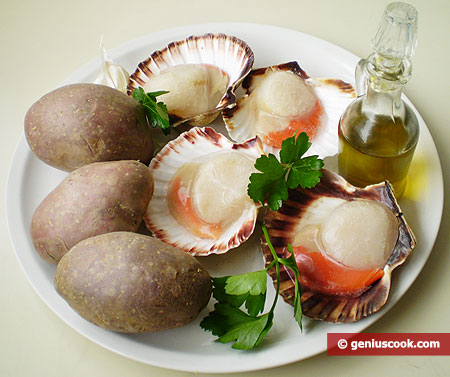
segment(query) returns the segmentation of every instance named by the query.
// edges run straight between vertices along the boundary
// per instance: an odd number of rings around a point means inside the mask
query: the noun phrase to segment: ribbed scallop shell
[[[252,93],[264,79],[265,75],[271,71],[279,70],[292,72],[298,76],[311,86],[323,107],[322,124],[316,135],[312,138],[313,144],[306,154],[311,155],[318,155],[323,158],[337,154],[338,150],[338,125],[340,117],[346,108],[356,97],[356,93],[352,85],[341,80],[336,79],[316,78],[309,77],[305,71],[301,68],[297,62],[291,62],[262,68],[254,69],[246,76],[242,84],[245,94],[242,98],[238,99],[236,105],[223,111],[223,118],[229,134],[232,140],[236,142],[241,142],[250,138],[257,136],[252,128],[252,124],[257,121],[254,114],[257,110],[257,106],[252,99]],[[262,140],[264,149],[266,153],[273,153],[277,155],[280,149],[267,144]]]
[[[264,219],[267,228],[272,242],[278,255],[285,256],[287,244],[293,242],[296,227],[307,207],[312,206],[316,200],[326,197],[339,198],[350,201],[358,198],[378,201],[383,203],[396,215],[399,225],[399,236],[394,249],[384,268],[384,276],[370,286],[367,290],[357,297],[346,296],[328,295],[309,289],[303,285],[301,298],[303,313],[313,319],[331,322],[352,322],[357,321],[378,311],[387,301],[391,285],[391,274],[393,270],[404,262],[416,244],[415,237],[405,220],[402,212],[394,196],[391,185],[387,182],[374,185],[362,189],[352,186],[337,174],[324,170],[324,174],[319,184],[309,190],[299,189],[290,191],[289,200],[285,202],[278,212],[269,211]],[[280,293],[285,301],[293,305],[294,293],[294,284],[293,277],[290,271],[281,267],[281,286]],[[264,239],[262,239],[262,250],[267,266],[273,259],[271,253]],[[276,274],[274,268],[268,272],[276,284]]]
[[[185,64],[206,64],[215,66],[229,75],[229,85],[224,95],[215,109],[191,118],[184,119],[171,117],[171,123],[175,126],[185,121],[194,126],[203,126],[213,121],[221,110],[235,104],[235,96],[234,91],[251,69],[254,61],[254,54],[248,45],[237,37],[226,35],[221,33],[217,34],[208,33],[200,36],[191,36],[183,40],[172,42],[162,49],[154,52],[145,60],[139,64],[137,68],[130,78],[127,89],[129,95],[139,86],[143,87],[150,77],[158,74],[165,69],[173,66]]]
[[[167,201],[168,188],[174,175],[183,164],[194,161],[204,160],[214,154],[226,151],[237,151],[255,160],[262,154],[262,148],[258,139],[252,139],[243,144],[234,144],[221,134],[208,127],[195,127],[183,133],[176,139],[170,142],[153,158],[149,166],[154,178],[154,194],[148,206],[144,220],[147,227],[155,236],[166,243],[182,249],[194,255],[220,254],[238,246],[249,238],[253,232],[256,222],[258,205],[254,205],[242,212],[241,216],[226,229],[220,238],[216,240],[200,238],[191,233],[174,218],[169,209]]]

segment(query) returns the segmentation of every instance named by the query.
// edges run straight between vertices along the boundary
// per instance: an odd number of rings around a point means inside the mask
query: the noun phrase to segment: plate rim
[[[271,362],[261,366],[228,365],[226,369],[220,369],[207,367],[203,368],[198,365],[194,368],[190,365],[185,366],[175,365],[170,365],[156,358],[151,361],[122,352],[98,339],[89,333],[90,327],[83,328],[73,323],[60,312],[57,307],[52,306],[46,296],[31,278],[30,272],[18,249],[27,245],[27,241],[23,234],[17,234],[16,228],[24,229],[24,224],[20,224],[20,216],[16,217],[18,213],[22,213],[22,203],[15,200],[21,197],[17,193],[17,184],[24,178],[12,172],[19,167],[25,165],[31,152],[28,147],[24,134],[22,133],[9,166],[6,188],[6,213],[8,230],[15,255],[24,274],[37,294],[53,312],[74,330],[100,346],[130,359],[147,364],[163,368],[182,371],[209,373],[223,373],[246,372],[276,367],[296,362],[316,355],[325,351],[327,346],[305,352],[304,356],[276,362]],[[123,54],[126,50],[133,49],[146,44],[155,44],[158,40],[167,39],[168,35],[178,34],[187,36],[199,33],[199,29],[219,28],[224,27],[228,28],[233,27],[240,31],[247,28],[258,28],[276,30],[280,33],[293,33],[308,39],[316,40],[323,44],[327,44],[339,49],[346,55],[351,55],[355,59],[359,59],[356,55],[336,44],[315,36],[296,30],[268,24],[237,22],[213,22],[179,26],[150,33],[125,42],[107,52],[112,56]],[[426,133],[434,148],[431,152],[438,175],[439,182],[435,182],[438,191],[436,197],[437,205],[440,209],[438,225],[431,237],[431,247],[419,269],[414,271],[412,281],[395,300],[390,300],[381,311],[370,316],[368,321],[363,320],[358,322],[360,328],[357,332],[362,331],[374,323],[391,309],[410,288],[425,265],[431,253],[437,237],[442,219],[444,196],[442,168],[436,146],[429,130],[420,114],[411,102],[405,97],[406,102],[411,106],[423,125]],[[99,59],[98,57],[91,60],[72,73],[59,86],[73,82],[74,78],[98,66]],[[23,158],[19,156],[22,151],[28,152],[28,158]],[[239,359],[239,352],[235,355]]]

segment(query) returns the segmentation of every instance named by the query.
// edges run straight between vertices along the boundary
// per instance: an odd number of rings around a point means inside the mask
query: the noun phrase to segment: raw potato
[[[157,331],[182,326],[194,320],[209,301],[212,289],[211,279],[205,268],[191,255],[149,236],[128,232],[115,232],[86,239],[75,246],[62,258],[57,267],[54,283],[57,291],[77,313],[87,320],[99,326],[113,331],[129,333]]]
[[[37,157],[49,165],[69,172],[89,163],[103,161],[130,160],[138,160],[146,164],[150,161],[153,151],[152,141],[150,135],[150,130],[146,120],[144,109],[136,100],[117,90],[103,85],[91,84],[72,84],[57,89],[45,95],[31,106],[25,117],[25,134],[30,147]]]
[[[137,161],[116,161],[94,163],[82,167],[72,172],[48,195],[38,207],[33,215],[31,225],[31,235],[35,248],[42,257],[51,263],[57,263],[66,252],[78,242],[85,239],[97,235],[117,231],[137,231],[143,217],[147,205],[153,195],[153,178],[148,167]]]

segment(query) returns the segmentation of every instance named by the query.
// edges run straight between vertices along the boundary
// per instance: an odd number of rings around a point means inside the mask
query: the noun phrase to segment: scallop
[[[245,78],[242,85],[246,94],[239,99],[234,107],[224,110],[223,118],[230,136],[235,142],[241,142],[252,137],[258,136],[262,141],[266,153],[278,153],[283,140],[301,132],[306,132],[313,142],[308,154],[316,154],[323,158],[337,154],[338,150],[338,125],[340,117],[345,109],[356,96],[354,88],[343,80],[310,78],[297,62],[293,62],[252,70]]]
[[[152,160],[149,167],[154,177],[154,195],[148,206],[144,220],[147,227],[155,236],[166,243],[184,250],[194,255],[220,254],[238,246],[252,235],[256,222],[258,205],[251,200],[247,194],[247,190],[250,174],[255,171],[254,164],[263,151],[261,145],[257,137],[242,144],[234,144],[224,136],[208,127],[194,127],[167,144]]]
[[[209,34],[197,36],[191,36],[183,40],[171,43],[161,50],[153,52],[147,59],[140,63],[130,78],[127,89],[129,95],[138,87],[142,87],[146,92],[161,91],[169,91],[157,98],[166,104],[168,110],[170,121],[173,126],[186,122],[194,126],[203,126],[212,122],[217,116],[221,110],[235,104],[235,96],[234,91],[251,69],[254,61],[254,55],[248,44],[236,37],[223,34]]]
[[[404,262],[415,246],[415,238],[393,194],[392,186],[387,182],[374,185],[361,189],[351,185],[338,175],[330,171],[324,170],[321,182],[311,189],[299,189],[290,191],[289,200],[285,202],[278,212],[269,211],[264,219],[271,240],[278,255],[285,257],[289,255],[287,248],[289,243],[292,247],[301,277],[302,294],[301,298],[303,314],[314,319],[332,322],[353,322],[377,312],[387,301],[390,289],[392,271]],[[293,306],[295,281],[290,270],[282,267],[280,295]],[[273,259],[266,242],[262,239],[262,250],[267,265]],[[273,269],[268,272],[276,283],[276,273]]]

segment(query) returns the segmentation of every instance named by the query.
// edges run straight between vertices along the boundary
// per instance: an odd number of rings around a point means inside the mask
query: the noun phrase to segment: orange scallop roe
[[[384,275],[384,271],[378,268],[365,270],[358,270],[344,265],[338,262],[318,251],[312,252],[308,252],[306,248],[302,246],[293,247],[293,249],[296,261],[301,275],[300,280],[302,284],[310,289],[331,295],[357,295],[363,292],[372,284]]]
[[[282,142],[286,139],[293,136],[295,132],[298,136],[302,132],[306,132],[310,140],[314,137],[321,123],[321,117],[323,113],[323,108],[318,98],[312,110],[307,114],[297,118],[292,119],[286,128],[277,131],[271,132],[262,139],[265,143],[274,147],[281,148]]]
[[[204,238],[216,240],[220,237],[223,231],[221,224],[209,224],[198,216],[192,204],[191,198],[186,187],[182,183],[180,177],[175,177],[172,182],[168,191],[168,202],[170,211],[176,220],[183,226],[188,229],[191,233],[200,238]]]

